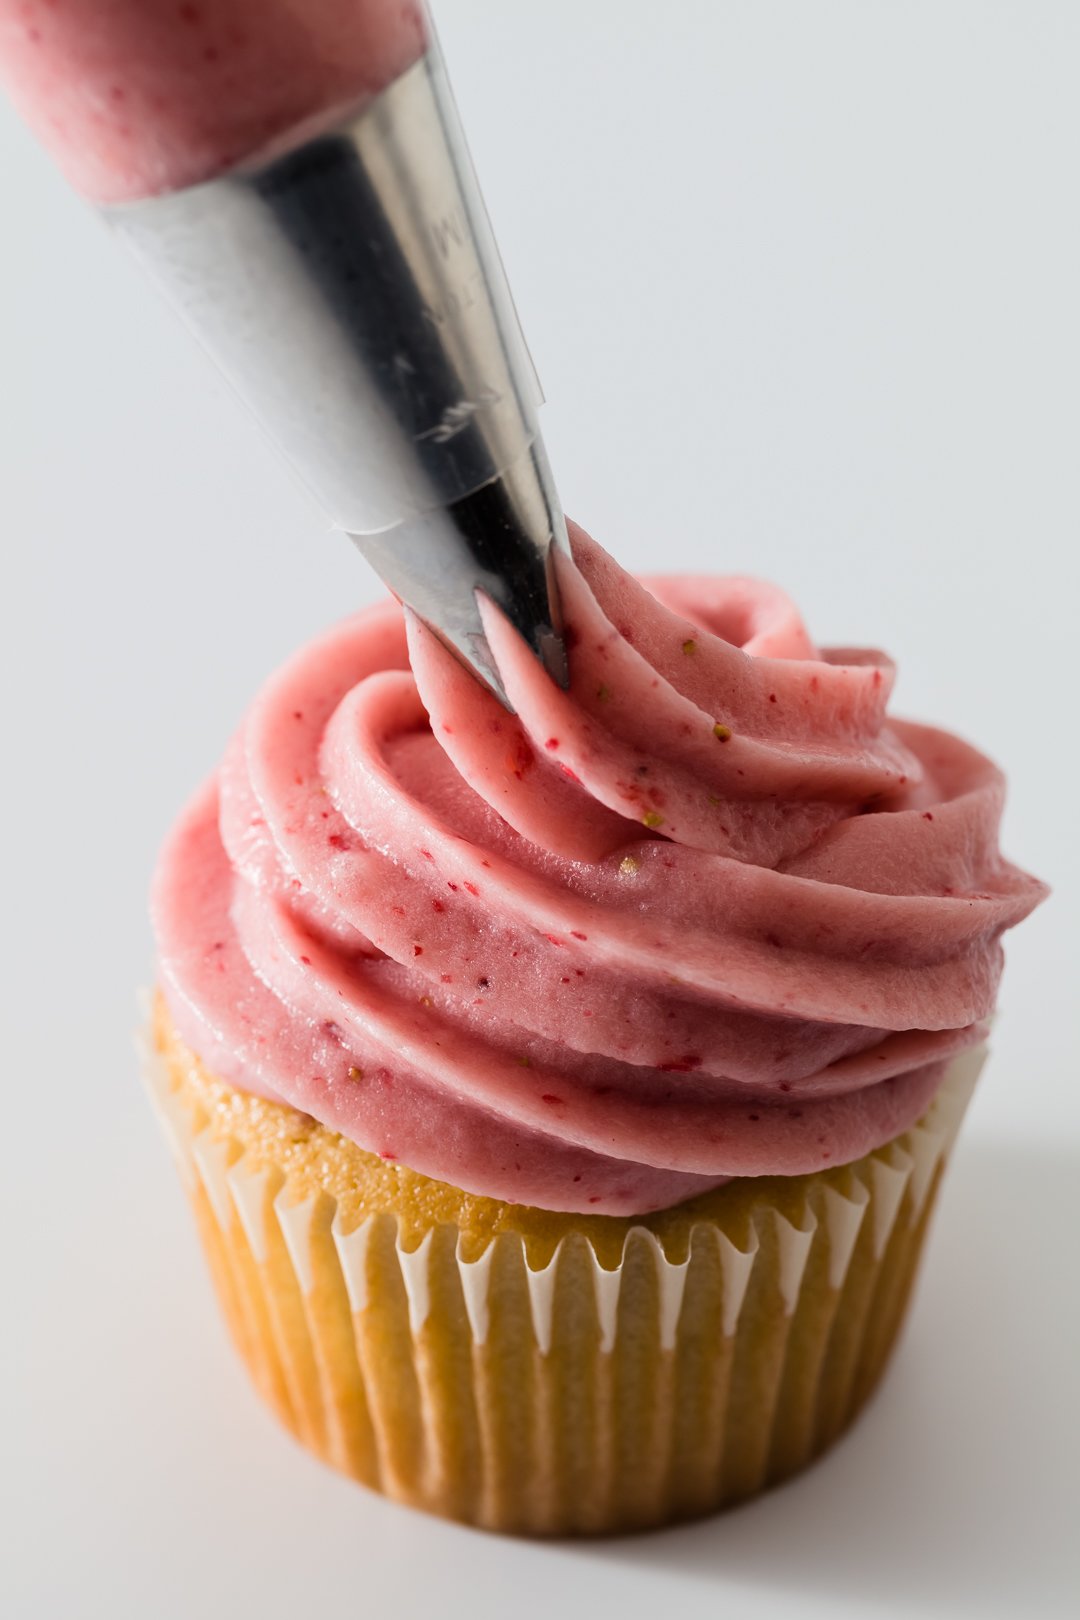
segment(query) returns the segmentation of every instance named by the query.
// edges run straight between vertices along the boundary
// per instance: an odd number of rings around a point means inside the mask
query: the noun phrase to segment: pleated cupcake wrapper
[[[372,1214],[349,1229],[326,1191],[298,1202],[282,1169],[251,1168],[239,1139],[215,1135],[154,1052],[146,1051],[146,1081],[196,1213],[222,1305],[255,1381],[297,1437],[331,1464],[396,1498],[487,1527],[537,1533],[605,1531],[665,1522],[739,1500],[801,1468],[844,1429],[877,1381],[901,1322],[936,1186],[984,1058],[982,1050],[956,1058],[920,1124],[853,1165],[793,1180],[783,1200],[751,1202],[731,1222],[697,1221],[676,1256],[645,1225],[628,1228],[617,1265],[604,1264],[584,1231],[564,1236],[548,1254],[518,1233],[501,1232],[477,1255],[457,1227],[442,1225],[406,1235],[393,1212]]]

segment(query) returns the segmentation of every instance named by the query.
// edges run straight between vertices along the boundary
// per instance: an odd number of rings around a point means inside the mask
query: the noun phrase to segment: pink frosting
[[[996,844],[1004,781],[993,763],[950,734],[884,717],[893,668],[879,653],[815,650],[793,604],[777,589],[741,578],[666,578],[637,583],[573,525],[574,563],[560,566],[572,680],[559,691],[496,610],[486,609],[487,631],[517,715],[507,714],[421,624],[391,602],[349,620],[301,652],[261,693],[214,780],[195,798],[166,846],[156,879],[154,909],[165,990],[179,1030],[215,1071],[244,1089],[293,1104],[378,1154],[474,1192],[557,1210],[633,1214],[672,1204],[734,1176],[799,1173],[855,1159],[910,1125],[928,1105],[950,1057],[982,1038],[1002,969],[1001,934],[1039,902],[1043,886],[1002,859]]]
[[[426,42],[426,25],[420,0],[0,0],[0,72],[14,101],[78,189],[98,202],[128,201],[202,181],[230,167],[309,118],[378,92],[420,57]]]

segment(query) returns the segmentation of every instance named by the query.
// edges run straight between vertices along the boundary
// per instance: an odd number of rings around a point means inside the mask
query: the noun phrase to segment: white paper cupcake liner
[[[254,1165],[240,1135],[220,1134],[159,1054],[146,1052],[146,1082],[196,1212],[222,1305],[255,1381],[296,1435],[331,1464],[398,1499],[487,1527],[539,1533],[607,1531],[664,1522],[736,1501],[794,1472],[827,1446],[858,1411],[881,1372],[900,1325],[938,1179],[984,1059],[982,1050],[958,1057],[921,1123],[853,1165],[801,1177],[744,1183],[701,1221],[626,1224],[614,1265],[599,1255],[584,1223],[552,1243],[501,1230],[478,1253],[475,1235],[441,1223],[419,1233],[389,1208],[350,1224],[331,1190],[301,1196],[282,1166]]]

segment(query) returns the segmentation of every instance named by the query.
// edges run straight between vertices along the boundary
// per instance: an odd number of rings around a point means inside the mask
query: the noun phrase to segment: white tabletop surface
[[[670,0],[665,8],[629,0],[443,0],[438,10],[455,83],[521,312],[549,398],[544,423],[567,507],[628,564],[758,571],[796,594],[819,641],[886,645],[900,660],[899,710],[950,723],[1000,757],[1012,779],[1004,846],[1055,884],[1055,899],[1012,938],[994,1056],[968,1121],[908,1336],[886,1386],[850,1439],[795,1484],[727,1518],[650,1537],[590,1545],[524,1545],[425,1520],[335,1478],[286,1440],[249,1390],[218,1321],[178,1186],[137,1081],[130,1043],[136,992],[153,974],[143,897],[156,846],[177,804],[208,770],[258,681],[300,640],[377,590],[349,543],[333,535],[166,309],[4,108],[0,112],[5,218],[0,266],[0,517],[4,547],[4,1105],[0,1612],[14,1617],[473,1617],[718,1615],[1059,1616],[1075,1606],[1078,1587],[1077,1040],[1080,442],[1080,9],[1073,0]]]

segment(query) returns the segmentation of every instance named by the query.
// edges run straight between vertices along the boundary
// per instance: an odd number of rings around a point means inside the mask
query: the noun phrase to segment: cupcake
[[[1038,904],[1043,886],[1002,859],[996,842],[1004,785],[994,764],[950,733],[885,717],[893,666],[877,652],[816,649],[791,601],[775,588],[742,578],[632,579],[572,524],[573,559],[558,564],[572,679],[561,691],[494,608],[484,625],[515,713],[508,713],[418,620],[390,602],[346,621],[296,656],[258,696],[216,775],[184,812],[161,857],[152,901],[160,963],[149,1071],[232,1334],[257,1386],[299,1440],[337,1468],[399,1500],[486,1528],[532,1533],[607,1532],[659,1524],[734,1503],[789,1475],[825,1450],[867,1401],[897,1339],[947,1154],[978,1071],[1002,967],[1001,934]]]

